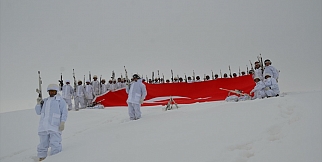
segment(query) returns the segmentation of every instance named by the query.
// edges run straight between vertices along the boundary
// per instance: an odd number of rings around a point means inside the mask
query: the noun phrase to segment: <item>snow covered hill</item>
[[[235,103],[220,102],[200,103],[189,105],[180,105],[180,108],[169,111],[162,111],[162,107],[142,107],[143,118],[137,121],[128,121],[127,108],[110,108],[102,110],[95,109],[69,112],[69,116],[63,136],[63,152],[47,158],[46,162],[68,161],[79,162],[101,161],[108,162],[162,162],[166,161],[177,162],[308,162],[322,162],[322,115],[321,106],[322,91],[315,92],[289,93],[281,97]],[[24,110],[20,111],[0,113],[0,162],[31,162],[36,160],[36,149],[38,142],[37,130],[39,117],[35,114],[34,110]]]

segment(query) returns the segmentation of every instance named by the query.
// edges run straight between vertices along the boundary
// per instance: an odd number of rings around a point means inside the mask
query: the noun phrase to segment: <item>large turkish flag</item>
[[[143,104],[145,106],[166,105],[171,96],[177,104],[189,104],[198,102],[202,102],[224,100],[227,96],[229,92],[222,90],[218,89],[221,88],[232,90],[236,89],[241,90],[245,93],[249,93],[255,85],[251,75],[247,75],[234,78],[220,78],[215,80],[205,81],[190,83],[171,83],[155,84],[151,84],[145,83],[147,91],[147,95]],[[127,106],[126,99],[127,101],[127,94],[125,88],[114,91],[109,91],[104,94],[97,96],[93,101],[101,104],[105,107],[122,106]]]

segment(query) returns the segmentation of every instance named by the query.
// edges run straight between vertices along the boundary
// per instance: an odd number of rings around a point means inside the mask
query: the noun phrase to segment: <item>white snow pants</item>
[[[262,90],[258,91],[255,91],[254,96],[253,100],[254,99],[261,99],[265,97],[266,97],[266,93]]]
[[[130,120],[136,120],[140,118],[141,118],[140,104],[136,104],[128,102],[128,111],[130,118]]]
[[[85,99],[85,102],[86,106],[92,105],[91,104],[93,99]]]
[[[55,132],[50,131],[46,132],[38,132],[38,134],[40,138],[40,143],[37,148],[39,158],[43,158],[47,157],[48,148],[51,147],[51,151],[50,155],[53,155],[58,153],[62,151],[62,147],[61,142],[62,141],[61,134],[60,132]]]
[[[64,99],[68,106],[68,110],[72,110],[72,104],[71,99],[68,99],[64,98]]]
[[[82,97],[76,96],[74,99],[75,105],[75,109],[78,110],[81,108],[81,109],[84,108],[85,108],[85,103],[84,105],[85,100],[84,97]]]
[[[269,89],[270,90],[265,90],[266,95],[269,97],[275,97],[276,95],[273,90]]]

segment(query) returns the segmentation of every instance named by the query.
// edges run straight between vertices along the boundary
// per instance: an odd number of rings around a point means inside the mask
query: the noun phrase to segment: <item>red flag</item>
[[[214,80],[205,81],[190,83],[182,82],[184,83],[172,83],[154,84],[150,84],[146,83],[147,95],[143,104],[145,106],[166,105],[171,96],[177,104],[189,104],[198,102],[202,102],[224,100],[227,96],[229,92],[218,89],[221,88],[233,90],[237,89],[241,90],[245,93],[249,93],[255,85],[251,75],[247,75],[234,78],[221,78]],[[125,88],[114,91],[109,91],[95,98],[94,101],[99,103],[106,107],[121,106],[127,106],[126,99],[127,101],[127,95]]]

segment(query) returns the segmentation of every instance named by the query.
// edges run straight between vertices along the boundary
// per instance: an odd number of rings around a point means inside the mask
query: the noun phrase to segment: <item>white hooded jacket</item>
[[[71,85],[67,84],[63,86],[62,91],[62,97],[65,99],[71,99],[71,98],[73,95],[74,91]]]
[[[62,96],[57,96],[45,98],[43,101],[44,101],[44,105],[37,105],[35,106],[35,110],[37,115],[41,115],[39,125],[38,132],[52,131],[53,132],[59,132],[59,126],[61,122],[65,122],[67,119],[67,115],[68,113],[65,100],[60,97]]]
[[[133,80],[130,85],[126,87],[126,92],[128,93],[128,97],[127,102],[129,103],[140,104],[140,100],[142,99],[146,99],[145,98],[147,94],[146,87],[142,82],[142,79],[138,79],[135,83]]]

